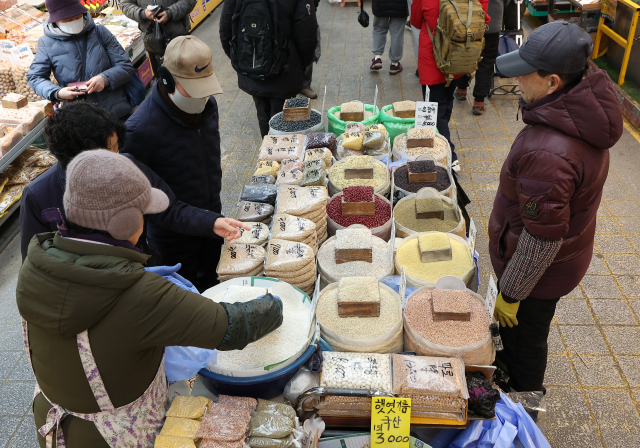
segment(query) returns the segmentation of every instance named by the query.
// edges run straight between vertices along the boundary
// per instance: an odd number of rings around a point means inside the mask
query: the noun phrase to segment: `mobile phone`
[[[88,89],[85,82],[76,82],[68,84],[68,87],[70,87],[74,89],[76,91],[82,92],[86,92]]]

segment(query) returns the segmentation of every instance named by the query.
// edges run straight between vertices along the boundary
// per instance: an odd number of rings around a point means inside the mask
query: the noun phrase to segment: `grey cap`
[[[592,52],[593,44],[590,35],[583,29],[572,23],[555,21],[541,26],[532,32],[522,45],[520,49],[501,56],[496,59],[496,65],[499,72],[506,77],[522,76],[540,70],[561,75],[577,73],[585,69],[588,59]]]

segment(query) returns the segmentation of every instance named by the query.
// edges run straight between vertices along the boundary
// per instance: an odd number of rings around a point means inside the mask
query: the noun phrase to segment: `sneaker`
[[[462,101],[466,100],[467,98],[467,89],[460,89],[456,88],[454,92],[454,95],[455,99]]]
[[[457,160],[453,162],[451,168],[453,170],[456,172],[460,172],[461,168],[458,160]]]
[[[317,93],[312,90],[311,88],[306,88],[308,89],[302,89],[300,93],[301,94],[306,97],[310,99],[316,99],[317,97]]]
[[[474,104],[472,110],[473,115],[477,115],[478,116],[482,115],[485,111],[486,110],[486,106],[484,102],[480,102],[474,101]]]
[[[374,56],[373,60],[372,58],[372,63],[370,67],[371,70],[380,70],[382,67],[382,61],[380,57],[378,56]]]
[[[406,23],[406,27],[409,29],[411,29],[411,24],[409,20],[407,20]]]
[[[390,75],[395,75],[403,71],[403,68],[400,62],[396,62],[398,63],[391,63],[389,71]]]

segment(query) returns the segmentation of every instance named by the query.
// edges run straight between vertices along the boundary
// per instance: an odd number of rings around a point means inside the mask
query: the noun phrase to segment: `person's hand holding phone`
[[[159,13],[158,13],[156,17],[156,20],[161,24],[163,24],[167,22],[168,20],[168,16],[166,12],[167,11],[163,11]]]
[[[85,95],[86,91],[79,90],[77,86],[70,86],[60,89],[57,93],[57,98],[67,100],[72,100],[78,96]]]
[[[93,77],[86,83],[87,91],[90,94],[96,92],[100,92],[104,90],[106,84],[103,76],[101,75],[97,75]]]

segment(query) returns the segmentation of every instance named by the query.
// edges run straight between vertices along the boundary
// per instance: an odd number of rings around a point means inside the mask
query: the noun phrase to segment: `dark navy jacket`
[[[34,235],[46,232],[57,231],[57,224],[45,222],[41,215],[42,210],[54,207],[60,209],[64,217],[63,202],[66,180],[66,168],[59,163],[27,186],[23,193],[20,214],[21,248],[23,261],[26,256],[29,243]],[[221,215],[190,206],[179,200],[166,183],[148,167],[138,161],[131,154],[122,154],[133,161],[149,180],[152,186],[165,192],[169,198],[170,204],[167,210],[161,213],[145,216],[147,224],[162,227],[178,233],[195,236],[216,237],[213,231],[215,220]]]
[[[199,129],[192,127],[184,123],[172,113],[160,95],[157,82],[151,94],[126,122],[127,132],[125,144],[121,152],[130,154],[150,168],[167,183],[178,199],[192,206],[219,213],[221,209],[220,191],[222,175],[218,108],[215,100],[212,96],[205,108]],[[153,239],[166,241],[179,236],[162,226],[150,222],[148,228],[148,236]]]

